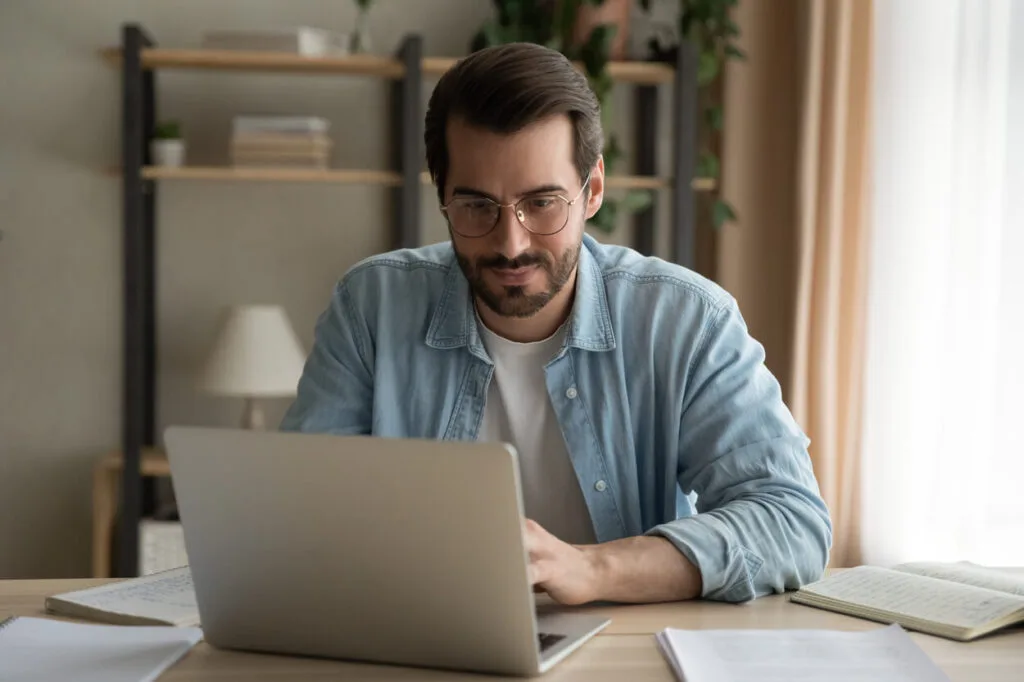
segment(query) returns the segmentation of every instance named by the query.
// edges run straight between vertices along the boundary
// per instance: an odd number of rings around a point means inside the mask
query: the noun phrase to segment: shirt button
[[[574,399],[578,396],[578,392],[575,387],[571,387],[566,390],[566,395],[570,400]]]
[[[607,483],[603,480],[598,480],[595,485],[595,489],[599,492],[604,492],[607,488]]]

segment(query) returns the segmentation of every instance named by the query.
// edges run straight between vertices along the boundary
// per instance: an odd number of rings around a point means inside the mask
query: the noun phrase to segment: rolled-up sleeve
[[[828,510],[820,494],[807,449],[809,442],[783,402],[779,385],[764,364],[764,349],[750,334],[732,298],[710,320],[687,370],[679,434],[678,483],[685,493],[697,492],[697,514],[654,527],[648,533],[670,540],[702,574],[704,598],[738,603],[774,592],[797,588],[820,577],[828,561],[832,532]]]

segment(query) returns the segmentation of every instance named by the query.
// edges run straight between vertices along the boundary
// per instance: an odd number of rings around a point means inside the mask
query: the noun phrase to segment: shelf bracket
[[[391,118],[392,168],[400,174],[402,183],[392,191],[393,230],[391,248],[414,248],[420,245],[420,201],[423,134],[423,115],[421,102],[423,41],[420,35],[411,35],[404,40],[396,57],[403,63],[405,76],[391,85]]]

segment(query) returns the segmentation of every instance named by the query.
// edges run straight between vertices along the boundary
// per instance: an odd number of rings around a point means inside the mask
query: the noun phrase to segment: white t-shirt
[[[494,333],[478,320],[483,342],[494,364],[494,373],[489,388],[478,440],[510,443],[518,450],[525,514],[562,541],[572,544],[592,544],[596,542],[592,522],[546,387],[544,365],[559,352],[565,336],[565,325],[549,338],[539,342],[521,343],[510,341]]]

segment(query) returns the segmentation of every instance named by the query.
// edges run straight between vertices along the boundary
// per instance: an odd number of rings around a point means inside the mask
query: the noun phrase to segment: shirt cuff
[[[683,518],[651,528],[645,535],[663,537],[671,542],[700,572],[702,579],[702,598],[738,603],[753,600],[758,596],[755,579],[764,562],[760,556],[738,543],[729,527],[711,512]]]

